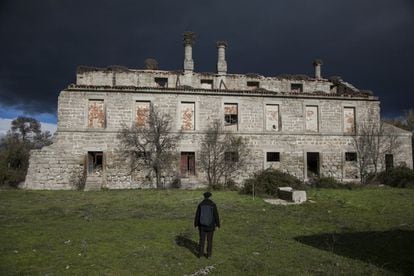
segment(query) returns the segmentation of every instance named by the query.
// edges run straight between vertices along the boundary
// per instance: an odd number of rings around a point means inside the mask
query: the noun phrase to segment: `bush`
[[[357,188],[362,187],[359,183],[353,182],[344,183],[339,181],[333,177],[322,176],[318,178],[314,178],[311,183],[310,183],[313,188],[319,188],[338,189],[353,189]]]
[[[414,172],[412,169],[405,167],[396,167],[388,171],[384,171],[378,174],[378,178],[377,176],[378,181],[386,185],[394,187],[407,188],[414,188]]]
[[[256,195],[266,195],[277,196],[277,187],[291,187],[294,189],[306,189],[306,186],[299,179],[292,175],[277,170],[271,169],[267,169],[256,174],[251,178],[245,180],[243,189],[241,191],[242,193],[249,194],[253,194],[253,186]]]
[[[175,176],[177,177],[174,177],[171,183],[171,188],[176,189],[180,189],[181,187],[181,180],[180,176]]]
[[[225,184],[225,189],[227,190],[234,191],[238,191],[239,189],[236,182],[232,179],[228,179],[226,183]]]

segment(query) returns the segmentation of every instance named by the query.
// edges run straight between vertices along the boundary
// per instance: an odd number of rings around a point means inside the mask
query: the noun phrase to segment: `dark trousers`
[[[207,236],[207,256],[210,257],[211,257],[212,253],[212,249],[213,237],[214,231],[211,231],[207,232],[200,228],[199,229],[199,238],[200,236],[199,243],[199,255],[200,257],[204,255],[205,240]]]

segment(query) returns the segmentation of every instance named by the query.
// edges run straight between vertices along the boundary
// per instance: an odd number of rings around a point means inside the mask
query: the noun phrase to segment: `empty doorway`
[[[394,161],[393,154],[386,154],[385,157],[385,167],[386,171],[388,171],[394,167]]]
[[[307,156],[306,154],[307,160],[307,178],[311,178],[314,177],[319,176],[320,172],[320,168],[319,170],[320,164],[320,159],[319,152],[307,152]]]
[[[100,175],[101,172],[102,174],[103,168],[103,152],[88,152],[88,158],[87,156],[88,161],[88,165],[87,170],[88,174],[96,174]]]

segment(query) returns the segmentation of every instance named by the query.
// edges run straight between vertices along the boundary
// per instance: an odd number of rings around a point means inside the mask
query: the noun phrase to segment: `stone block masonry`
[[[120,67],[101,68],[79,67],[77,73],[77,82],[61,92],[58,99],[58,127],[54,144],[39,150],[32,150],[25,185],[29,189],[74,189],[80,180],[93,176],[94,183],[101,187],[115,189],[155,187],[147,171],[143,169],[131,174],[128,160],[121,154],[117,133],[124,126],[144,126],[150,105],[171,116],[172,132],[183,132],[177,151],[176,169],[163,177],[167,184],[180,174],[180,156],[181,152],[194,157],[195,175],[180,175],[187,187],[200,187],[206,184],[205,174],[198,165],[200,161],[200,144],[209,126],[216,120],[220,121],[225,132],[231,132],[246,139],[251,153],[247,168],[233,178],[240,186],[244,179],[256,172],[270,167],[279,169],[306,180],[317,175],[331,176],[341,180],[353,181],[358,180],[357,161],[351,158],[355,152],[353,138],[362,124],[379,124],[380,103],[378,98],[366,93],[339,79],[331,81],[323,78],[320,69],[321,61],[317,62],[315,78],[301,75],[288,75],[273,77],[266,77],[254,74],[228,74],[224,51],[227,44],[223,42],[218,43],[218,73],[195,73],[191,54],[192,40],[185,40],[186,56],[185,71],[137,70]],[[394,165],[405,164],[412,167],[411,144],[411,133],[396,128],[395,132],[401,142],[400,150],[391,153]]]

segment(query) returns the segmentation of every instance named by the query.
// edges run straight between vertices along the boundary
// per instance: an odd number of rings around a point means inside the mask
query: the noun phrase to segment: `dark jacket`
[[[220,221],[219,216],[216,205],[212,200],[208,199],[205,199],[198,205],[197,210],[195,216],[194,223],[194,227],[198,227],[201,229],[206,232],[210,232],[215,230],[215,227],[220,227]],[[213,207],[213,219],[211,224],[206,226],[200,224],[200,220],[201,206],[204,205],[208,205]]]

